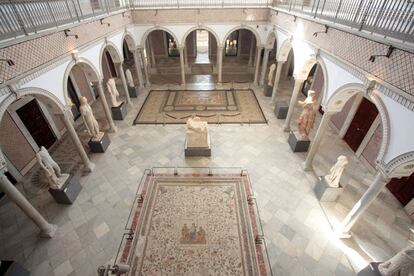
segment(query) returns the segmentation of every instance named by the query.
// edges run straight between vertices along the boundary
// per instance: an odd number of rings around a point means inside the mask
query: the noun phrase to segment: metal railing
[[[133,0],[133,4],[134,8],[193,8],[216,8],[243,7],[269,7],[271,3],[271,0]]]
[[[9,38],[32,34],[47,29],[81,21],[89,18],[98,16],[127,8],[130,6],[129,0],[41,0],[37,1],[29,0],[0,0],[0,40],[4,40]]]
[[[356,29],[360,31],[364,31],[409,42],[414,42],[414,0],[275,0],[272,5],[278,9],[287,11],[296,14],[324,20],[343,25]]]

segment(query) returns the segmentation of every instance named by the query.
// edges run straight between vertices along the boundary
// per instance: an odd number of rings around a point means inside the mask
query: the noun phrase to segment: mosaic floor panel
[[[240,90],[210,90],[209,91],[185,90],[178,91],[172,90],[154,90],[150,92],[136,118],[133,124],[170,124],[185,123],[187,119],[193,116],[197,116],[210,123],[266,123],[267,121],[253,91],[251,90]]]
[[[264,245],[255,243],[255,239],[259,234],[258,227],[259,223],[257,213],[254,205],[250,199],[252,192],[247,175],[233,174],[222,174],[211,176],[204,174],[184,174],[180,175],[166,174],[147,174],[143,182],[142,189],[132,210],[131,223],[130,227],[135,234],[132,240],[125,239],[121,247],[120,262],[129,264],[131,268],[129,275],[269,275],[268,266],[265,262]]]

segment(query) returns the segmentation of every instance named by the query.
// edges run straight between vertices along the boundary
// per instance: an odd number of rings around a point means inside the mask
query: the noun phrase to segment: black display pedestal
[[[272,95],[273,87],[268,85],[269,84],[265,84],[264,91],[264,95],[267,97],[271,97]]]
[[[324,202],[332,202],[336,201],[343,189],[343,188],[339,183],[339,187],[330,187],[325,178],[326,177],[319,177],[319,181],[315,184],[314,191],[316,196],[319,201]]]
[[[100,140],[94,140],[93,138],[89,140],[88,144],[91,151],[95,153],[101,153],[105,152],[108,147],[110,143],[109,135],[106,133],[104,133]]]
[[[288,142],[293,152],[305,152],[308,150],[310,143],[310,141],[308,140],[299,140],[297,137],[299,136],[295,134],[297,133],[291,131],[289,135]]]
[[[116,120],[122,120],[126,117],[127,113],[127,107],[125,103],[126,102],[122,102],[119,106],[111,108],[112,112],[113,119]]]
[[[64,185],[63,185],[61,189],[53,189],[49,188],[49,192],[58,204],[72,204],[75,200],[80,192],[82,188],[77,178],[70,174]]]
[[[277,118],[280,119],[286,119],[289,107],[289,105],[285,102],[277,102],[275,106],[274,112]]]
[[[24,268],[18,263],[14,261],[2,260],[0,262],[0,275],[9,276],[30,276],[30,272]]]
[[[138,88],[134,87],[132,87],[128,86],[128,88],[129,94],[131,98],[137,98],[138,96]]]
[[[184,149],[185,157],[196,156],[211,156],[211,150],[210,139],[208,135],[208,146],[206,147],[188,147],[187,144],[187,139],[185,142],[185,147]]]
[[[378,265],[382,263],[380,262],[372,262],[366,267],[364,269],[357,273],[357,276],[381,276],[381,274],[378,269]]]

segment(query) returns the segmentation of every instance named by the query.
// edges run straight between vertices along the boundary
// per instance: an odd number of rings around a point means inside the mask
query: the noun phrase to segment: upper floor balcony
[[[272,0],[156,0],[35,0],[0,0],[0,41],[21,37],[69,24],[78,23],[86,20],[129,9],[169,9],[204,8],[271,8],[322,22],[330,26],[336,26],[348,31],[359,32],[365,35],[370,35],[375,39],[386,39],[392,43],[406,44],[411,49],[414,43],[414,0]]]

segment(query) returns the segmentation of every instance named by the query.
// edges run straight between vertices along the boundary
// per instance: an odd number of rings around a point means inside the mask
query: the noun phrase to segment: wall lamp
[[[313,35],[315,37],[317,37],[319,33],[323,33],[327,34],[328,32],[329,26],[325,25],[325,31],[314,32]]]
[[[77,34],[68,34],[72,31],[68,29],[66,29],[63,31],[66,37],[73,36],[76,38],[74,39],[78,39],[79,38]]]
[[[295,15],[293,15],[294,20],[292,21],[295,22],[296,22],[297,18],[297,16]]]
[[[15,64],[13,60],[9,59],[0,59],[0,61],[4,61],[8,63],[7,64],[10,66],[14,66]]]
[[[103,17],[101,20],[100,18],[100,21],[101,25],[105,24],[109,25],[107,26],[110,27],[110,23],[104,22],[103,23],[104,19]]]
[[[126,15],[127,12],[122,12],[122,17],[125,17],[130,18],[130,15]]]
[[[378,57],[385,57],[389,58],[391,55],[395,48],[396,47],[394,47],[390,45],[388,49],[387,54],[383,55],[371,55],[369,59],[369,61],[374,62],[377,56]]]

